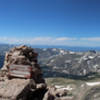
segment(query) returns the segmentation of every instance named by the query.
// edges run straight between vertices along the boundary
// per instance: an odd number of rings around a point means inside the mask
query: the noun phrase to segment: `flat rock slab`
[[[23,79],[16,79],[8,80],[7,78],[5,79],[0,80],[0,100],[17,100],[15,99],[23,90],[24,89],[25,89],[30,82],[30,81],[28,78],[27,80]]]

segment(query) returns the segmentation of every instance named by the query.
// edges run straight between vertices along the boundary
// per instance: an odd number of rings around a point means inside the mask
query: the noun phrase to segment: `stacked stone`
[[[9,52],[6,53],[5,58],[4,67],[1,69],[5,70],[4,69],[8,71],[9,70],[9,66],[11,65],[15,65],[13,64],[18,65],[30,65],[32,68],[32,78],[34,78],[34,79],[37,83],[44,82],[43,78],[42,77],[42,72],[39,65],[37,61],[37,57],[38,55],[34,50],[33,48],[25,46],[25,45],[21,46],[20,46],[12,48]]]
[[[37,53],[36,53],[33,51],[35,50],[30,47],[24,46],[20,46],[18,47],[13,48],[8,52],[6,53],[5,60],[5,65],[8,69],[9,64],[15,64],[20,65],[20,64],[24,65],[28,65],[35,66],[33,65],[37,63]]]

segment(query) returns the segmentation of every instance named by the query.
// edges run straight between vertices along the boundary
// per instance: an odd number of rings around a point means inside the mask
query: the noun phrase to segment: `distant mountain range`
[[[43,71],[45,77],[68,77],[75,78],[84,77],[88,76],[88,77],[96,75],[99,75],[100,71],[100,55],[99,48],[98,48],[95,50],[92,48],[75,47],[69,47],[69,48],[64,46],[60,47],[61,46],[32,46],[39,55],[38,58],[39,63]],[[16,45],[14,45],[0,44],[0,66],[4,66],[3,65],[5,53],[7,51],[14,46]]]
[[[38,56],[39,62],[44,72],[45,77],[52,77],[50,76],[57,77],[75,77],[75,78],[88,76],[95,75],[99,74],[100,72],[100,52],[97,52],[93,50],[85,52],[75,52],[62,49],[52,48],[48,48],[50,49],[35,49],[39,54],[39,58]]]
[[[72,51],[76,52],[83,51],[87,51],[91,50],[100,51],[100,47],[85,47],[71,46],[54,46],[50,45],[52,46],[48,45],[30,45],[34,48],[59,48]]]
[[[27,45],[32,47],[33,48],[42,48],[40,49],[47,48],[54,48],[63,49],[76,52],[85,51],[93,50],[98,51],[100,51],[100,47],[88,47],[74,46],[64,46],[60,45],[62,46],[58,45],[60,46],[54,45],[56,46],[52,45],[33,45],[27,44]],[[24,45],[22,44],[14,44],[16,45],[12,44],[14,45],[8,44],[0,44],[0,48],[3,49],[1,48],[5,49],[3,48],[8,49],[18,45]]]

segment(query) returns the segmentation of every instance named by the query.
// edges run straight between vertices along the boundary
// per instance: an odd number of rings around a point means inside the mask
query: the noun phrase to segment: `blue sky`
[[[0,0],[0,42],[5,43],[19,43],[26,44],[47,45],[59,45],[78,46],[100,46],[100,0]]]

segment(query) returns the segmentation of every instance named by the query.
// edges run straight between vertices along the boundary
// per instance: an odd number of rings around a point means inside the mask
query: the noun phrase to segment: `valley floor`
[[[70,79],[58,77],[59,78],[46,78],[46,81],[49,86],[53,85],[57,88],[64,89],[68,90],[68,97],[71,97],[75,99],[73,100],[100,100],[100,78],[96,78],[84,80],[80,80]]]

